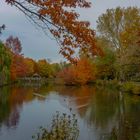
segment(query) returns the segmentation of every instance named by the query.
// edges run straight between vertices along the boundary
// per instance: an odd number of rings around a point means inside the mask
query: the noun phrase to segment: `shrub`
[[[140,85],[135,85],[133,89],[133,93],[136,94],[140,94]]]
[[[133,82],[125,82],[122,86],[122,87],[125,92],[129,92],[132,93],[133,92],[134,84]]]
[[[127,92],[135,94],[140,94],[140,85],[138,83],[132,82],[127,82],[123,84],[122,87],[125,92]]]
[[[64,113],[62,114],[61,115],[58,111],[56,114],[56,115],[53,116],[53,120],[52,121],[50,130],[49,130],[46,128],[40,127],[40,129],[39,133],[35,136],[33,136],[34,139],[39,140],[77,140],[79,135],[78,123],[76,118],[75,115],[75,114],[68,115]]]

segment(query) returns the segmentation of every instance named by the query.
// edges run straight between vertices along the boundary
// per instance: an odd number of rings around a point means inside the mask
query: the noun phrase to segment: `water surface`
[[[0,140],[32,140],[32,135],[38,132],[39,126],[49,127],[51,122],[52,118],[56,111],[70,113],[72,107],[72,112],[76,114],[78,122],[80,133],[78,140],[140,140],[140,96],[134,96],[122,93],[119,91],[113,89],[103,88],[95,88],[94,86],[72,87],[58,86],[48,85],[41,87],[40,86],[30,87],[17,86],[7,87],[0,89]]]

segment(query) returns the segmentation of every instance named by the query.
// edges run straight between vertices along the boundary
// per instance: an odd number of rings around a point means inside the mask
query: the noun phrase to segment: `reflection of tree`
[[[135,140],[133,139],[139,140],[140,138],[140,137],[138,138],[137,139],[137,135],[140,135],[140,118],[139,120],[140,112],[140,97],[136,96],[132,96],[126,95],[124,97],[124,106],[125,110],[124,111],[122,116],[121,114],[121,118],[123,117],[122,121],[119,123],[121,124],[119,124],[121,129],[118,130],[118,139],[123,140]]]
[[[19,121],[19,117],[20,117],[18,108],[14,108],[16,109],[12,110],[9,116],[6,120],[5,124],[8,128],[11,127],[16,126],[17,125]]]
[[[111,131],[115,128],[113,127],[117,127],[119,122],[119,112],[120,108],[123,108],[123,104],[124,103],[120,104],[120,100],[118,91],[113,90],[109,89],[102,88],[98,89],[92,86],[84,86],[82,87],[57,87],[56,91],[58,91],[60,95],[65,96],[66,100],[70,101],[69,102],[69,107],[74,107],[78,112],[81,117],[91,126],[95,126],[98,134],[100,136],[108,134],[112,132],[112,134],[113,135],[115,131]],[[87,106],[83,106],[81,105],[87,104]],[[68,100],[67,98],[68,96]]]
[[[114,121],[115,118],[113,117],[117,114],[119,106],[119,96],[116,92],[115,94],[114,91],[105,89],[96,89],[95,87],[91,86],[84,86],[82,87],[57,87],[56,90],[57,92],[58,90],[59,94],[67,97],[68,95],[69,99],[69,105],[70,107],[74,105],[81,117],[86,118],[87,122],[92,125],[93,124],[94,124],[98,127],[104,127],[111,122],[109,121],[112,120]]]
[[[9,97],[9,89],[7,88],[1,88],[0,91],[0,126],[4,120],[9,117],[10,113]]]
[[[32,88],[28,88],[12,87],[5,87],[1,89],[0,90],[0,125],[5,125],[9,128],[10,127],[16,126],[18,123],[18,121],[20,117],[20,111],[24,102],[28,102],[32,100],[33,99],[33,95],[32,92],[33,92]]]
[[[23,103],[27,103],[31,101],[37,97],[32,94],[35,92],[45,96],[49,95],[52,91],[56,91],[56,93],[61,97],[56,99],[63,99],[59,102],[65,106],[67,102],[69,108],[71,107],[78,112],[79,116],[90,126],[95,128],[94,131],[98,136],[105,136],[104,140],[139,140],[140,136],[140,97],[136,96],[130,96],[126,94],[121,94],[117,91],[103,88],[98,89],[92,86],[74,87],[57,86],[49,85],[44,86],[46,87],[42,87],[35,89],[31,87],[16,87],[6,88],[0,89],[0,127],[4,125],[8,127],[15,127],[18,123],[20,116],[20,111],[22,107]],[[41,100],[38,97],[36,98]]]
[[[86,111],[89,104],[91,95],[95,92],[95,88],[92,86],[84,86],[80,87],[66,86],[58,86],[60,87],[55,87],[55,89],[58,93],[59,91],[59,95],[64,96],[65,96],[65,97],[68,101],[68,105],[69,107],[73,107],[74,109],[78,110],[79,113],[81,117],[84,116],[85,116]],[[63,103],[65,102],[60,102]]]
[[[115,90],[103,89],[101,88],[90,92],[91,98],[91,100],[88,100],[89,104],[85,109],[84,107],[84,111],[81,117],[85,118],[87,122],[90,126],[95,126],[98,134],[101,138],[102,140],[102,136],[107,140],[135,140],[133,139],[139,140],[140,138],[140,118],[139,120],[140,112],[140,97],[134,96],[124,95]]]
[[[98,133],[100,137],[104,136],[104,139],[109,140],[139,140],[140,138],[140,118],[139,120],[140,112],[140,97],[136,96],[124,95],[123,93],[119,93],[119,91],[113,89],[102,88],[98,89],[92,86],[76,87],[64,87],[58,86],[60,87],[55,87],[55,90],[58,91],[60,95],[64,96],[69,99],[69,105],[70,107],[74,105],[75,108],[77,108],[78,112],[82,118],[84,118],[89,125],[92,126],[96,126],[97,133]],[[80,108],[77,107],[81,105],[88,103],[89,103],[87,106]]]
[[[8,127],[14,127],[19,124],[18,123],[20,116],[20,111],[22,107],[23,103],[27,103],[33,100],[33,99],[37,97],[32,94],[36,91],[40,94],[46,95],[51,91],[53,90],[53,86],[51,85],[46,85],[46,86],[34,88],[32,87],[15,86],[11,87],[7,87],[0,89],[0,125],[4,125]],[[43,99],[37,98],[38,100],[42,100]]]
[[[90,106],[89,107],[86,114],[86,118],[90,125],[95,125],[97,129],[98,129],[100,134],[98,135],[108,135],[106,139],[109,140],[134,140],[134,139],[138,140],[138,138],[140,134],[140,118],[139,120],[140,112],[140,98],[138,97],[126,95],[119,94],[119,92],[116,92],[116,94],[114,90],[97,89],[96,92],[97,93],[93,95]]]
[[[97,128],[102,128],[107,126],[114,121],[116,114],[118,110],[119,102],[118,98],[118,94],[115,94],[117,93],[110,91],[112,90],[102,89],[97,89],[95,94],[92,97],[92,101],[91,99],[90,105],[88,109],[87,120],[89,123],[90,124],[94,123],[95,124]]]
[[[51,83],[46,83],[46,84],[38,88],[34,88],[34,92],[37,93],[38,93],[42,95],[48,95],[48,93],[54,90],[54,85]]]

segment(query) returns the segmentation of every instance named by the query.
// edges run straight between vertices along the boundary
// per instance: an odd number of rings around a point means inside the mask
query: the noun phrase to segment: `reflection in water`
[[[46,95],[52,88],[49,86],[41,88],[36,87],[32,88],[33,87],[5,87],[0,89],[0,125],[2,125],[2,124],[8,127],[13,127],[17,125],[18,125],[18,121],[20,116],[20,110],[22,110],[22,107],[23,103],[27,103],[35,99],[35,96],[32,94],[35,92],[37,92],[41,94],[45,94]],[[39,101],[40,100],[44,100],[41,98],[37,97]]]
[[[10,130],[14,128],[14,140],[19,140],[18,134],[20,130],[27,129],[23,122],[27,122],[27,124],[31,124],[29,131],[31,134],[27,134],[27,137],[20,138],[20,140],[30,140],[30,136],[33,134],[32,131],[36,130],[36,124],[38,127],[38,120],[40,120],[44,123],[50,119],[44,116],[47,116],[55,111],[60,110],[58,111],[64,110],[67,112],[72,109],[77,115],[80,126],[80,135],[79,140],[140,140],[140,118],[139,120],[140,113],[140,97],[127,95],[114,90],[108,89],[97,88],[93,86],[74,87],[54,86],[49,84],[43,87],[19,87],[21,86],[13,87],[9,87],[0,89],[0,130],[2,133],[0,136],[0,140],[10,140],[10,133],[6,128],[2,132],[3,127],[7,127]],[[42,98],[33,94],[36,93],[44,96],[47,98]],[[35,120],[34,122],[29,122],[29,117]],[[33,110],[35,115],[33,117]],[[5,131],[6,135],[3,135]]]
[[[29,93],[32,93],[32,89],[17,88],[11,87],[13,88],[2,88],[0,91],[0,122],[1,126],[2,124],[8,127],[8,128],[13,127],[14,127],[19,124],[18,123],[20,115],[20,111],[22,107],[22,105],[24,102],[28,102],[33,99],[33,96],[31,97],[30,98],[31,94]]]

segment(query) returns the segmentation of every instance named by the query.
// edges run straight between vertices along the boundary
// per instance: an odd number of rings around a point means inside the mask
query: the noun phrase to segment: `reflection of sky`
[[[19,12],[16,8],[12,7],[9,6],[4,3],[5,0],[2,0],[0,3],[0,25],[4,23],[6,26],[7,27],[3,34],[4,35],[0,38],[4,39],[8,37],[9,35],[18,36],[22,42],[23,52],[25,56],[31,57],[35,59],[45,58],[49,58],[54,61],[59,61],[63,59],[63,57],[58,54],[59,51],[56,42],[53,40],[52,40],[46,36],[42,32],[38,30],[27,20],[26,19],[24,15]],[[93,5],[92,8],[83,10],[79,9],[78,10],[79,14],[80,12],[82,16],[80,17],[83,19],[90,20],[91,24],[95,30],[96,25],[96,21],[98,16],[104,12],[108,8],[114,8],[118,6],[124,7],[131,6],[136,6],[140,7],[140,0],[106,0],[104,3],[103,0],[92,0]]]

